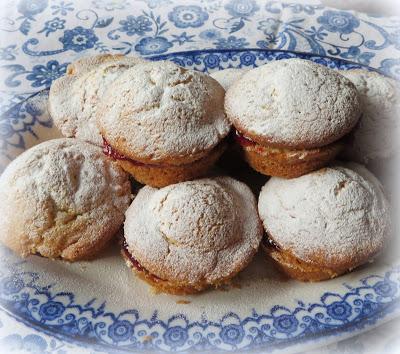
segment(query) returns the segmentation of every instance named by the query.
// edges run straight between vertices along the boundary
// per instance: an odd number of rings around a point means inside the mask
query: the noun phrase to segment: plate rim
[[[331,60],[333,61],[345,63],[349,65],[356,65],[364,68],[378,73],[386,77],[391,78],[396,81],[400,81],[399,79],[377,68],[368,65],[342,58],[338,58],[333,56],[328,55],[324,55],[302,51],[291,50],[277,49],[271,49],[252,47],[245,47],[247,48],[227,49],[220,49],[212,48],[202,49],[198,49],[183,51],[179,51],[156,55],[146,56],[143,58],[158,61],[156,60],[161,60],[178,55],[194,55],[204,53],[218,53],[241,52],[245,52],[249,51],[258,52],[286,53],[290,53],[302,56],[311,57],[317,57]]]
[[[376,317],[373,324],[368,323],[372,317],[367,317],[362,320],[358,321],[339,327],[332,331],[319,332],[317,336],[306,337],[302,339],[293,341],[286,341],[287,346],[267,347],[271,351],[284,347],[287,349],[297,345],[307,344],[317,341],[324,341],[324,338],[343,337],[350,332],[354,330],[354,334],[362,332],[359,327],[366,329],[372,328],[383,322],[385,318],[395,318],[400,316],[400,296],[394,300],[390,302],[390,306],[393,306],[396,310],[385,313],[385,309],[389,308],[389,305],[374,314]],[[179,56],[189,56],[202,55],[210,53],[232,53],[255,52],[282,53],[289,53],[300,56],[327,59],[337,63],[341,63],[358,66],[368,70],[377,72],[387,77],[391,76],[367,65],[358,63],[344,59],[323,55],[298,51],[272,49],[250,48],[241,48],[239,49],[201,49],[186,51],[179,51],[167,54],[150,56],[145,58],[152,60],[164,60]],[[104,344],[96,343],[87,343],[82,339],[77,339],[58,332],[55,332],[47,327],[43,326],[39,326],[36,322],[28,320],[24,317],[20,317],[3,305],[1,300],[0,307],[0,311],[3,311],[18,321],[36,330],[40,333],[44,333],[55,337],[75,345],[80,346],[101,349]],[[49,91],[49,87],[38,91],[16,104],[6,111],[2,113],[2,116],[6,114],[33,97],[45,91]],[[132,352],[132,349],[120,348],[113,346],[106,347],[117,353]],[[239,352],[245,350],[263,350],[263,347],[257,348],[247,348],[239,349]],[[385,270],[385,274],[397,268],[389,266]],[[237,349],[232,349],[224,352],[237,351]],[[5,276],[0,276],[1,284]],[[144,349],[136,351],[135,352],[142,353]],[[264,348],[269,345],[264,342]],[[359,283],[363,279],[358,279]],[[272,310],[272,306],[267,310]],[[346,296],[349,292],[342,295]],[[157,348],[153,350],[161,350]]]
[[[301,346],[315,347],[319,347],[348,338],[360,333],[365,332],[387,322],[400,317],[400,297],[397,293],[397,297],[392,301],[386,303],[382,303],[382,307],[370,317],[363,317],[358,320],[349,322],[346,324],[336,328],[299,338],[294,337],[292,340],[275,343],[265,343],[261,346],[253,346],[241,348],[233,348],[226,350],[216,348],[197,350],[189,349],[183,351],[186,353],[210,353],[208,354],[237,352],[238,353],[246,353],[250,350],[254,353],[258,353],[273,352],[280,350],[292,352],[297,352],[297,348],[304,350],[308,349]],[[4,300],[0,295],[0,310],[17,321],[36,331],[53,337],[79,347],[100,350],[107,350],[113,353],[162,353],[179,352],[179,350],[166,351],[159,348],[150,349],[142,348],[138,350],[127,347],[117,347],[104,342],[97,341],[91,342],[86,341],[87,338],[75,338],[60,332],[56,332],[44,324],[39,323],[33,319],[32,320],[25,317],[19,316],[4,304]],[[380,279],[386,279],[389,273],[396,273],[400,280],[400,264],[395,263],[388,269],[386,269],[384,275],[379,276],[371,274],[360,279],[354,280],[354,282],[363,283],[363,286],[352,288],[349,292],[341,294],[342,299],[348,297],[366,289],[364,281],[370,278],[377,277]],[[4,274],[0,274],[0,288],[3,288],[4,279],[15,277],[11,269],[9,277],[5,277]],[[320,298],[331,295],[339,295],[340,293],[325,292]],[[214,321],[208,321],[202,324],[207,327],[217,323]],[[103,312],[102,316],[116,315],[112,312]],[[400,281],[397,282],[396,287],[399,294]],[[54,295],[48,289],[43,292],[48,292],[54,299]],[[275,307],[281,307],[279,304],[269,308],[270,312]],[[38,273],[23,272],[24,274],[37,275]],[[179,314],[175,314],[170,318],[185,315]],[[309,308],[320,304],[312,303]],[[243,316],[243,322],[250,318]],[[158,320],[155,322],[163,322],[167,323],[168,321]],[[299,309],[294,306],[293,313]],[[81,305],[75,304],[74,306],[82,307]],[[123,310],[120,314],[125,312],[130,310]],[[199,323],[199,321],[194,321],[190,323]],[[85,309],[85,312],[93,309]],[[141,319],[139,322],[148,320]],[[261,314],[260,317],[265,316],[265,314]],[[98,316],[92,316],[93,319]],[[345,284],[341,284],[345,288]]]
[[[397,307],[394,311],[388,312],[384,317],[377,319],[372,323],[366,323],[370,320],[367,318],[356,325],[358,330],[353,333],[342,328],[322,336],[316,337],[309,337],[302,341],[296,341],[284,347],[268,347],[268,352],[275,352],[281,350],[285,352],[295,353],[307,350],[315,349],[346,339],[351,338],[355,335],[362,334],[400,317],[400,303],[399,299],[390,304],[390,306]],[[103,344],[93,343],[88,343],[84,341],[75,340],[72,338],[49,330],[45,327],[38,326],[33,322],[17,316],[12,312],[7,309],[0,304],[0,311],[5,313],[16,321],[23,324],[29,328],[46,335],[50,336],[74,346],[82,348],[94,349],[100,351],[107,349],[109,353],[121,354],[128,353],[136,354],[143,353],[147,354],[158,353],[172,353],[169,351],[162,351],[158,350],[150,351],[133,351],[129,348],[107,347]],[[262,354],[267,353],[264,346],[259,348],[245,348],[232,351],[226,351],[220,350],[216,351],[202,350],[201,353],[205,354],[228,353],[232,352],[237,353],[247,353],[250,349],[252,354]],[[307,344],[307,348],[301,347]],[[199,353],[197,350],[191,353]]]

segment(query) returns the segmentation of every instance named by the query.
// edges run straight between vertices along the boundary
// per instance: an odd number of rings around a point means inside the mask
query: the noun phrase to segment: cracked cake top
[[[151,62],[137,65],[127,70],[116,80],[111,84],[98,109],[98,126],[103,136],[112,147],[120,153],[134,160],[144,163],[158,163],[177,164],[188,163],[202,158],[212,149],[229,133],[230,125],[223,110],[224,90],[217,81],[202,73],[185,69],[171,62]]]
[[[37,253],[50,258],[60,257],[69,260],[75,260],[91,256],[97,251],[116,233],[123,222],[125,212],[131,200],[130,184],[126,173],[103,155],[100,148],[76,139],[57,139],[42,143],[28,150],[12,161],[0,178],[0,215],[0,237],[5,244],[18,253],[24,256]]]
[[[356,124],[361,114],[361,106],[356,88],[350,81],[337,72],[326,67],[307,60],[297,59],[289,59],[269,63],[246,73],[228,89],[225,99],[225,109],[228,117],[236,128],[244,135],[258,143],[283,148],[304,149],[325,146],[339,139],[351,131]]]
[[[246,185],[229,177],[215,177],[180,183],[159,189],[147,186],[141,189],[126,214],[126,220],[124,228],[126,241],[129,251],[135,259],[151,273],[162,279],[179,281],[190,285],[201,281],[212,283],[231,276],[247,265],[257,249],[263,233],[261,223],[257,214],[255,197]]]
[[[317,265],[323,265],[328,263],[333,267],[353,267],[364,262],[374,256],[382,249],[390,235],[390,221],[389,204],[384,194],[380,182],[364,167],[355,163],[347,163],[324,168],[301,177],[288,180],[274,177],[270,179],[262,189],[258,203],[259,213],[269,237],[284,251],[288,251],[301,260]]]
[[[103,142],[96,123],[97,106],[104,93],[108,91],[109,84],[114,80],[122,73],[130,67],[144,61],[143,59],[132,56],[110,55],[98,55],[96,56],[84,57],[70,64],[67,70],[67,75],[63,76],[52,83],[49,94],[49,111],[57,127],[65,137],[72,137],[89,142],[96,145],[101,146]]]

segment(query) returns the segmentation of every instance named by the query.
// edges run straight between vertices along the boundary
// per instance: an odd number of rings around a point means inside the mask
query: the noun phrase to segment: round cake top
[[[363,115],[353,134],[351,142],[347,144],[344,152],[346,156],[352,160],[362,163],[367,163],[374,160],[389,158],[400,150],[400,140],[398,139],[400,127],[400,92],[399,87],[396,81],[377,73],[358,69],[340,72],[350,80],[351,80],[358,90],[363,110]]]
[[[289,59],[272,62],[252,70],[246,73],[228,89],[225,99],[225,110],[232,123],[242,134],[258,143],[281,148],[306,149],[327,145],[339,139],[351,131],[356,124],[361,114],[361,106],[356,88],[350,81],[338,73],[326,67],[306,60],[296,59]]]
[[[37,252],[47,257],[62,257],[68,259],[79,258],[109,238],[118,230],[124,219],[124,214],[131,201],[130,183],[126,173],[103,155],[101,149],[90,144],[74,139],[57,139],[44,142],[26,151],[10,163],[0,178],[0,213],[2,217],[0,221],[0,237],[6,245],[23,255]]]
[[[144,60],[136,57],[126,57],[118,55],[106,55],[83,58],[71,64],[69,71],[71,74],[62,77],[54,81],[50,89],[49,98],[49,111],[56,125],[64,136],[69,137],[73,137],[101,146],[103,142],[96,123],[96,111],[99,100],[107,89],[111,82],[116,79],[119,75],[130,67],[139,63],[144,62]]]
[[[98,109],[98,126],[103,136],[116,151],[132,159],[145,163],[156,163],[179,164],[192,162],[204,156],[212,149],[229,133],[230,125],[223,110],[224,89],[216,81],[207,75],[191,70],[187,70],[170,62],[155,62],[137,65],[124,72],[118,79],[113,82]]]
[[[229,177],[219,177],[180,183],[159,189],[146,186],[142,188],[126,213],[125,236],[129,250],[135,259],[151,273],[163,279],[183,282],[189,284],[194,284],[201,280],[211,283],[233,276],[248,263],[258,247],[263,233],[256,207],[256,201],[250,189],[244,184]]]
[[[251,69],[249,68],[230,68],[222,70],[213,72],[209,75],[213,78],[218,81],[225,90],[228,90],[229,87],[240,78],[248,71]]]
[[[282,249],[289,252],[303,261],[320,266],[351,268],[363,263],[378,253],[383,247],[389,235],[390,229],[390,219],[389,206],[379,182],[371,173],[362,166],[354,163],[325,168],[301,177],[289,180],[277,178],[271,178],[262,189],[258,202],[259,213],[269,237]]]

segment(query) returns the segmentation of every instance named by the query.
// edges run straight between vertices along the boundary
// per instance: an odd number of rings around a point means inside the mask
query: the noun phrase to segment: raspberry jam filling
[[[256,145],[256,143],[250,139],[241,134],[239,131],[235,130],[235,134],[234,137],[235,139],[240,145],[245,146],[252,146]]]
[[[115,160],[127,161],[137,166],[154,167],[166,167],[162,165],[148,164],[143,163],[129,158],[115,150],[107,141],[103,136],[103,153],[107,156]]]
[[[147,277],[150,277],[154,282],[158,282],[163,280],[162,279],[153,274],[152,274],[146,269],[134,258],[130,252],[129,252],[127,243],[126,242],[124,238],[122,246],[123,250],[123,251],[125,255],[129,260],[131,264],[137,271],[145,273]]]
[[[127,157],[121,154],[114,150],[104,137],[103,138],[103,153],[107,156],[115,160],[129,160]]]

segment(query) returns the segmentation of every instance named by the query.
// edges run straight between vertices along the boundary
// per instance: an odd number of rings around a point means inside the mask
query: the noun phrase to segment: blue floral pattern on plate
[[[277,348],[282,348],[316,339],[322,335],[329,336],[358,330],[374,324],[383,317],[400,313],[400,267],[395,267],[382,276],[372,275],[360,280],[360,285],[353,287],[349,286],[334,293],[330,292],[321,295],[319,302],[307,304],[301,301],[297,301],[297,306],[290,308],[278,305],[271,307],[267,312],[259,313],[254,310],[246,317],[241,317],[233,312],[228,313],[217,321],[193,321],[181,314],[177,314],[164,321],[159,318],[156,309],[150,318],[143,318],[136,309],[129,309],[119,313],[108,312],[105,303],[94,307],[95,298],[84,304],[77,303],[74,294],[65,292],[58,293],[52,292],[52,285],[39,286],[40,275],[32,272],[10,272],[0,275],[0,305],[21,321],[34,328],[45,327],[47,332],[55,333],[66,342],[76,343],[96,349],[120,349],[144,352],[155,350],[168,352],[175,351],[195,351],[200,352],[220,350],[225,351],[266,349],[272,351]],[[23,338],[18,335],[12,335],[2,339],[3,345],[23,348],[29,344],[38,352],[46,347],[47,343],[37,335]]]
[[[47,344],[45,340],[41,336],[33,334],[23,337],[18,334],[14,334],[6,337],[1,340],[2,348],[10,352],[17,352],[25,351],[36,354],[43,354],[47,348]]]
[[[27,78],[37,64],[45,66],[51,61],[64,62],[67,56],[71,62],[76,54],[104,53],[113,52],[125,54],[129,53],[147,56],[198,49],[227,49],[254,48],[298,51],[346,59],[377,68],[394,77],[399,77],[400,43],[400,22],[396,18],[386,19],[344,11],[340,11],[314,5],[304,5],[290,2],[246,0],[203,0],[199,1],[155,0],[93,0],[89,2],[80,2],[76,0],[20,0],[16,3],[6,0],[18,15],[8,15],[0,25],[0,33],[7,34],[0,50],[0,65],[4,71],[1,91],[11,88],[20,94],[34,91],[44,87],[34,86],[32,81]],[[18,65],[18,81],[9,80],[16,75],[15,67],[9,64]]]

